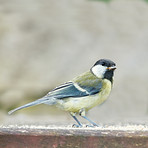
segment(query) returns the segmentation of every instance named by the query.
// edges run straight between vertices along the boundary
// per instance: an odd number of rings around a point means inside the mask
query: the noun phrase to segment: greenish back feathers
[[[87,91],[89,95],[93,95],[97,93],[101,90],[102,86],[102,79],[97,78],[95,75],[90,72],[85,72],[87,73],[83,74],[80,76],[74,79],[73,82],[77,83],[80,88],[81,86],[81,88],[86,90]],[[83,81],[82,79],[83,76]]]

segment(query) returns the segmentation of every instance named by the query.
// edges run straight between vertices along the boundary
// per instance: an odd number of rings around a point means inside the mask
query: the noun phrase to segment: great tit
[[[63,84],[57,87],[48,93],[48,94],[41,98],[37,100],[27,104],[19,107],[8,112],[8,114],[11,114],[16,111],[24,108],[40,104],[44,104],[53,105],[63,110],[68,111],[78,124],[74,124],[74,126],[78,127],[82,127],[82,125],[80,121],[76,118],[77,113],[78,114],[92,124],[89,126],[98,126],[98,125],[85,116],[85,113],[92,108],[104,102],[108,97],[112,88],[114,71],[116,69],[116,65],[113,61],[106,59],[100,59],[95,63],[89,71],[73,79],[73,80]]]

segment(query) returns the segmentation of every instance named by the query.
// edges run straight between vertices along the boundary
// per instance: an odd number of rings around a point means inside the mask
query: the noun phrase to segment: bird
[[[103,103],[109,96],[112,89],[114,76],[114,71],[116,68],[116,64],[112,61],[108,59],[99,59],[90,69],[90,70],[76,77],[70,81],[67,82],[60,85],[49,92],[44,96],[43,97],[32,102],[19,107],[12,110],[8,112],[9,115],[13,113],[18,110],[29,107],[41,104],[45,104],[57,107],[61,109],[70,113],[70,114],[76,122],[78,124],[73,124],[73,127],[82,127],[83,125],[77,118],[76,116],[79,115],[83,118],[87,120],[90,124],[86,126],[95,127],[99,126],[98,125],[86,116],[86,111],[87,112],[94,107]]]

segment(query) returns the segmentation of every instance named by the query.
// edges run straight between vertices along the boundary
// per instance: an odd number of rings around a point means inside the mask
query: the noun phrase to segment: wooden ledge
[[[122,126],[118,125],[102,126],[95,128],[73,128],[69,126],[56,126],[34,125],[1,125],[0,128],[0,148],[55,148],[89,148],[120,148],[124,147],[131,148],[139,147],[144,148],[148,147],[148,126],[144,125],[126,125]]]

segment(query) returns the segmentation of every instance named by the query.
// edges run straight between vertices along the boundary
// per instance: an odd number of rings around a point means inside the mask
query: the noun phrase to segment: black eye
[[[103,63],[100,65],[105,66],[105,62],[101,62]]]

